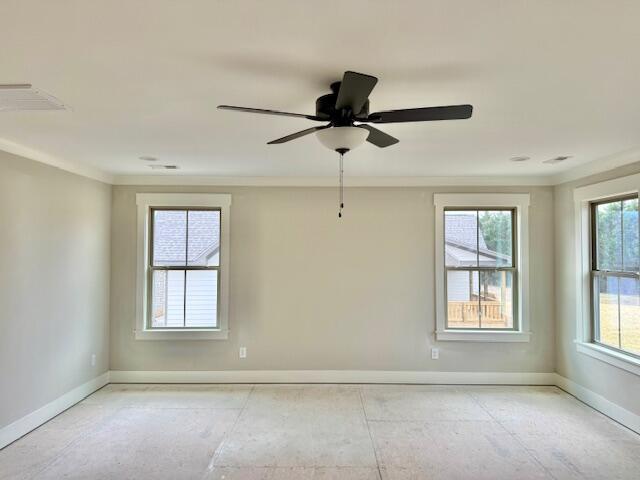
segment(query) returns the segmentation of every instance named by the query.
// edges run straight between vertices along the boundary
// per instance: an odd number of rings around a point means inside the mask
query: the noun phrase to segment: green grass
[[[640,306],[633,297],[621,296],[620,314],[621,320],[621,329],[618,324],[618,308],[616,295],[610,294],[600,294],[600,342],[624,350],[640,355]]]

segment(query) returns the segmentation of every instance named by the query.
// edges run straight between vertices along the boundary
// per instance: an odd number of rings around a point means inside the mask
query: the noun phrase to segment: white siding
[[[218,272],[214,270],[193,270],[187,272],[186,324],[187,327],[200,327],[215,326],[217,319],[217,279]]]
[[[166,304],[166,310],[167,314],[166,325],[168,327],[182,327],[184,323],[184,271],[172,270],[168,272]]]
[[[470,301],[469,271],[449,271],[447,275],[447,297],[448,301]],[[474,287],[477,288],[477,282],[476,277],[478,273],[474,273]]]
[[[158,278],[154,283],[154,304],[153,311],[160,314],[154,318],[153,326],[158,328],[167,327],[208,327],[217,326],[217,306],[218,272],[214,270],[187,270],[186,299],[186,308],[185,304],[185,270],[171,270],[167,272],[156,272],[156,277],[162,277],[166,275],[167,283]]]

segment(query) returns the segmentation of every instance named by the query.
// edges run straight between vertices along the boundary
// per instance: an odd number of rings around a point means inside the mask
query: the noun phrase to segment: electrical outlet
[[[439,359],[439,349],[437,348],[432,348],[431,351],[431,357],[434,361],[435,360]]]
[[[91,365],[92,367],[96,366],[96,355],[95,353],[91,355]]]
[[[247,351],[246,347],[240,347],[239,350],[239,358],[241,358],[242,359],[247,357]]]

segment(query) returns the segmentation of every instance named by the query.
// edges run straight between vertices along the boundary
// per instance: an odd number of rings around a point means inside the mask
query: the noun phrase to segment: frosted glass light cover
[[[345,149],[351,150],[359,146],[366,141],[369,134],[369,131],[363,128],[350,126],[345,126],[343,127],[334,127],[321,130],[315,133],[319,140],[323,145],[332,150]]]

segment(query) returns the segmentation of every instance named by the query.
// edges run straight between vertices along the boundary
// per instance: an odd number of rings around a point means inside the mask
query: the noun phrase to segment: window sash
[[[477,216],[476,225],[476,255],[478,264],[475,268],[484,269],[482,268],[492,269],[497,267],[479,267],[479,261],[480,251],[479,246],[480,224],[479,213],[487,211],[506,211],[510,212],[511,222],[511,265],[504,265],[499,268],[506,267],[517,268],[518,249],[517,238],[517,207],[491,207],[487,206],[479,207],[463,207],[457,206],[455,207],[444,207],[443,212],[443,232],[444,236],[443,240],[445,245],[444,251],[445,259],[445,269],[450,268],[467,268],[465,267],[450,267],[446,265],[446,213],[450,211],[463,211],[476,212]]]
[[[472,207],[456,206],[443,208],[443,232],[444,236],[443,241],[445,245],[443,252],[445,257],[443,262],[445,273],[444,285],[445,305],[449,304],[448,295],[448,282],[449,272],[454,271],[458,271],[479,272],[479,279],[481,272],[496,272],[507,271],[512,273],[512,314],[513,322],[512,327],[500,328],[482,328],[481,299],[478,299],[479,313],[479,327],[463,328],[465,327],[451,327],[449,323],[448,308],[445,308],[445,328],[449,330],[464,331],[519,331],[518,304],[518,257],[517,228],[517,207],[491,207],[487,206],[479,207]],[[476,252],[478,260],[478,265],[474,266],[455,267],[446,265],[446,213],[449,211],[463,211],[476,212],[478,216],[481,212],[488,211],[510,211],[511,223],[511,266],[479,266],[479,240],[480,230],[479,217],[476,222]]]
[[[618,202],[622,202],[639,198],[640,197],[636,194],[613,197],[590,203],[589,207],[590,219],[590,228],[591,253],[590,264],[591,324],[591,342],[608,349],[628,355],[640,359],[640,355],[633,352],[616,347],[601,341],[600,316],[600,294],[596,290],[597,278],[629,278],[640,280],[640,272],[620,270],[614,270],[598,269],[598,229],[597,210],[598,206]],[[621,343],[620,293],[618,290],[618,314],[619,346]],[[624,267],[624,235],[621,239],[622,259],[623,269]],[[622,236],[624,233],[624,224],[621,224]],[[624,211],[621,207],[621,215]]]
[[[147,248],[148,248],[148,268],[169,267],[175,267],[173,266],[154,266],[154,237],[155,233],[154,216],[154,211],[183,211],[187,213],[186,219],[185,238],[185,265],[177,265],[178,269],[193,268],[198,266],[188,266],[188,241],[189,237],[188,232],[188,212],[193,211],[215,211],[220,212],[219,241],[219,257],[221,263],[222,255],[222,215],[222,209],[218,207],[181,207],[177,206],[163,207],[154,206],[149,208],[149,235]]]
[[[640,198],[637,194],[632,195],[626,195],[607,198],[607,199],[590,203],[590,217],[591,255],[590,264],[591,268],[591,272],[600,272],[615,273],[624,276],[628,273],[634,274],[635,272],[620,270],[614,270],[598,269],[598,232],[597,209],[599,205],[604,205],[618,202],[622,203],[627,200],[631,200]],[[621,239],[621,259],[624,269],[624,232],[623,223],[621,223],[621,232],[623,236]],[[621,207],[621,216],[624,211]]]
[[[220,327],[220,321],[221,277],[222,249],[222,212],[220,207],[181,207],[177,206],[167,207],[158,207],[154,206],[149,208],[149,227],[147,276],[147,317],[145,320],[147,330],[190,330],[215,329]],[[152,319],[153,313],[153,277],[154,271],[170,271],[177,270],[185,272],[183,313],[183,319],[184,325],[180,327],[154,327]],[[158,266],[154,265],[154,235],[155,231],[154,218],[155,211],[166,211],[166,210],[187,212],[187,216],[185,232],[185,265]],[[218,272],[217,277],[216,316],[213,325],[205,327],[190,327],[186,326],[186,292],[187,284],[186,279],[188,270],[213,270]],[[219,244],[218,251],[219,265],[215,266],[187,265],[188,261],[188,211],[216,211],[220,212],[220,220],[218,240]]]
[[[474,272],[480,272],[478,277],[480,280],[480,273],[485,272],[500,272],[504,271],[512,273],[511,279],[512,285],[511,289],[513,294],[511,296],[512,306],[511,310],[513,322],[511,327],[497,328],[492,328],[482,327],[482,310],[481,308],[482,302],[481,298],[478,298],[479,317],[479,326],[466,328],[464,327],[452,327],[449,323],[448,308],[445,308],[445,326],[446,330],[463,331],[519,331],[518,304],[518,281],[517,268],[513,267],[445,267],[445,280],[444,285],[445,305],[449,305],[448,292],[448,280],[449,272],[461,271]]]
[[[602,342],[600,337],[601,333],[600,326],[600,305],[598,302],[600,295],[596,290],[597,278],[630,278],[640,280],[640,275],[636,272],[616,272],[600,271],[596,270],[591,272],[591,296],[592,300],[591,304],[592,332],[592,336],[591,341],[600,346],[640,359],[640,355],[636,353]],[[619,284],[618,287],[618,344],[621,345],[622,341],[621,334],[622,336],[621,326],[620,297]]]
[[[640,279],[640,272],[624,271],[619,271],[597,270],[592,270],[590,274],[594,277],[603,276],[607,276],[620,277],[629,278]]]

